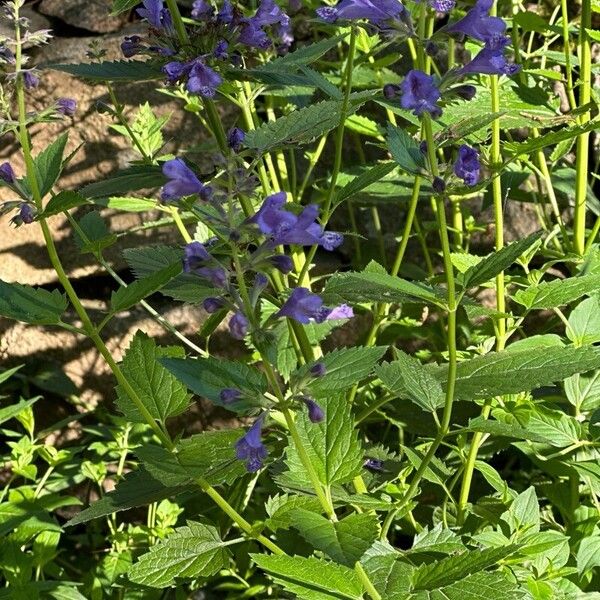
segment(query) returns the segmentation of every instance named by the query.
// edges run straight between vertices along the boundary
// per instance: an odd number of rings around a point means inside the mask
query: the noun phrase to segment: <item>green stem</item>
[[[220,151],[225,155],[227,155],[229,151],[226,136],[221,118],[213,101],[205,98],[203,101],[206,112],[207,119],[211,129],[217,141]]]
[[[188,46],[190,42],[187,31],[177,4],[177,0],[166,0],[167,6],[169,10],[178,39],[182,46]]]
[[[382,600],[382,596],[378,592],[370,580],[361,563],[357,562],[355,565],[355,571],[372,600]]]
[[[466,506],[467,506],[478,453],[483,437],[482,432],[477,432],[473,435],[463,475],[457,507],[457,521],[460,525],[464,521]],[[495,250],[498,251],[504,247],[504,230],[502,186],[500,177],[493,177],[492,187],[495,227]],[[493,168],[498,168],[502,159],[501,153],[500,120],[496,119],[492,124],[491,160]],[[495,290],[496,294],[496,308],[498,312],[506,313],[506,293],[504,272],[500,272],[496,278]],[[506,318],[499,317],[496,327],[496,351],[502,351],[505,347],[507,336],[507,325]],[[500,109],[500,100],[498,76],[491,76],[491,113],[497,113]],[[482,411],[482,418],[487,419],[491,411],[491,399],[487,399],[484,404]]]
[[[574,250],[579,254],[583,254],[585,247],[587,200],[589,149],[590,132],[578,135],[576,150],[576,180],[574,226]],[[591,27],[591,0],[582,0],[582,8],[579,37],[580,85],[580,107],[588,104],[591,99],[591,45],[588,31]],[[589,111],[580,117],[580,125],[590,121]]]
[[[565,60],[566,84],[567,93],[571,110],[575,110],[577,103],[575,98],[573,82],[573,77],[571,65],[571,54],[569,30],[569,24],[567,0],[561,0],[562,33],[563,41],[563,45]]]

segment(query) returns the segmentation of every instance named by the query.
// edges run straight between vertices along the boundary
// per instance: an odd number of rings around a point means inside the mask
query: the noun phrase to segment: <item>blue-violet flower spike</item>
[[[233,127],[228,133],[227,138],[228,146],[235,152],[239,152],[243,145],[245,138],[245,132],[241,129],[237,127]]]
[[[199,59],[197,59],[189,72],[189,76],[186,88],[189,92],[198,94],[203,97],[212,98],[216,95],[217,88],[222,84],[222,77],[212,69],[206,65]]]
[[[506,24],[502,18],[488,15],[494,0],[477,0],[475,6],[461,19],[455,23],[448,25],[445,29],[445,33],[458,33],[483,42],[495,42],[500,38],[505,37],[506,28]]]
[[[474,149],[466,145],[462,145],[459,149],[458,154],[458,158],[454,165],[454,172],[456,176],[462,179],[467,186],[474,186],[479,182],[481,165],[479,158],[479,153]]]
[[[433,77],[419,70],[410,70],[401,84],[402,97],[401,98],[401,106],[406,109],[412,110],[413,114],[420,116],[424,113],[430,113],[433,118],[439,117],[442,111],[437,103],[441,96],[439,89],[436,85]]]
[[[334,7],[325,7],[317,9],[317,15],[327,22],[332,23],[339,19],[345,19],[349,20],[360,19],[365,19],[378,26],[382,25],[387,21],[398,20],[405,10],[404,6],[397,0],[342,0]]]
[[[140,8],[136,10],[137,14],[142,18],[146,19],[152,26],[158,29],[164,28],[169,29],[172,25],[171,17],[168,9],[164,8],[163,0],[143,0],[143,4],[144,8]]]
[[[323,305],[323,299],[306,288],[298,287],[293,289],[289,297],[275,316],[291,318],[303,324],[308,324],[313,320],[318,323],[322,323],[326,320],[333,320],[349,318],[353,316],[352,308],[344,304],[334,308],[330,308]]]
[[[236,457],[240,460],[246,460],[246,467],[249,472],[256,472],[263,466],[263,460],[267,457],[268,453],[267,449],[262,442],[262,426],[267,413],[262,413],[257,419],[245,435],[239,440],[235,444]]]
[[[5,183],[12,184],[15,182],[15,175],[14,171],[12,167],[9,162],[5,162],[0,165],[0,177]]]
[[[74,99],[68,98],[59,98],[56,103],[57,107],[57,112],[66,116],[74,116],[77,107],[77,103]]]
[[[305,397],[302,399],[306,406],[308,411],[309,420],[313,423],[319,423],[323,421],[325,417],[325,414],[323,410],[315,400],[309,397]]]
[[[248,332],[249,324],[248,320],[244,314],[240,312],[236,312],[230,320],[229,323],[229,327],[230,333],[232,337],[239,340],[243,340]]]
[[[30,204],[22,203],[20,209],[19,216],[23,223],[30,224],[34,222],[35,218],[35,213],[33,209]]]
[[[162,189],[161,198],[164,201],[171,201],[195,194],[200,194],[204,191],[205,187],[199,180],[191,169],[187,166],[183,160],[179,158],[175,158],[164,163],[162,169],[163,174],[170,180]]]

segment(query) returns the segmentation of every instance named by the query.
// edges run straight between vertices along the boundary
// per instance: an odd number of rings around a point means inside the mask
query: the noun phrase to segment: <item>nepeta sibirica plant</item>
[[[128,167],[78,189],[63,189],[60,176],[71,160],[66,132],[46,148],[34,151],[32,133],[46,123],[78,116],[74,98],[50,98],[38,113],[29,108],[30,95],[46,74],[26,59],[30,48],[51,42],[49,31],[31,31],[20,0],[2,4],[9,35],[0,36],[1,132],[19,151],[0,165],[4,213],[15,227],[40,228],[61,289],[50,290],[0,280],[0,315],[26,323],[66,329],[93,343],[114,376],[114,403],[87,415],[83,437],[55,448],[34,421],[36,397],[0,408],[0,423],[8,422],[0,522],[7,540],[0,550],[0,569],[10,598],[299,598],[309,600],[573,599],[600,598],[600,350],[600,250],[600,203],[595,194],[600,157],[593,142],[598,123],[591,51],[600,34],[594,27],[595,3],[436,0],[234,1],[113,0],[114,15],[129,11],[146,31],[122,37],[122,60],[108,61],[93,47],[87,63],[44,65],[105,87],[107,101],[100,106],[109,128],[126,139],[137,156]],[[116,283],[99,319],[88,312],[63,266],[48,218],[63,214],[82,254],[92,254]],[[133,114],[119,100],[119,84],[151,81],[191,116],[202,142],[182,129],[176,154],[162,133],[169,118],[143,99]],[[170,242],[121,250],[131,272],[118,274],[103,254],[118,241],[104,220],[111,211],[141,211],[147,228],[169,228]],[[174,341],[166,347],[139,330],[121,359],[106,344],[104,327],[140,304]],[[203,309],[203,327],[193,336],[184,335],[152,306],[156,294]],[[190,434],[191,404],[202,399],[222,408],[229,424]],[[0,375],[0,383],[16,378],[15,394],[23,377],[17,368]],[[86,504],[67,521],[58,507]],[[77,496],[84,479],[101,497]],[[527,207],[531,216],[521,228],[515,207]]]

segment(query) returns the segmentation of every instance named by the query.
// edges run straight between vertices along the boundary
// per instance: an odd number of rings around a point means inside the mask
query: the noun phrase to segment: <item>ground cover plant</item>
[[[25,0],[2,3],[3,18],[13,33],[0,36],[0,134],[17,143],[26,169],[19,173],[9,161],[0,165],[0,182],[10,198],[0,208],[16,227],[40,227],[60,285],[55,289],[0,281],[1,317],[68,330],[93,343],[114,375],[114,402],[85,412],[74,401],[72,413],[44,427],[37,423],[38,389],[18,366],[0,373],[4,468],[0,508],[0,598],[297,598],[312,600],[600,599],[600,296],[598,168],[595,44],[600,38],[597,1],[444,0],[224,1],[112,0],[115,15],[128,11],[147,26],[144,34],[123,37],[121,60],[112,61],[90,47],[87,63],[29,65],[28,48],[52,43],[51,31],[34,31],[21,13]],[[106,88],[109,101],[100,106],[112,133],[126,138],[137,158],[118,172],[78,189],[61,188],[61,174],[74,156],[65,152],[68,132],[34,155],[30,134],[78,110],[71,98],[49,98],[43,111],[30,111],[27,100],[46,70],[59,70]],[[115,282],[101,319],[90,316],[63,267],[48,219],[65,214],[82,255],[92,255]],[[162,132],[169,118],[140,97],[139,110],[129,114],[118,100],[120,85],[151,81],[191,116],[205,140],[174,154]],[[117,239],[105,222],[109,211],[144,212],[146,227],[171,229],[180,239],[170,244],[125,247],[129,277],[121,278],[104,256]],[[178,342],[164,347],[140,330],[120,361],[106,346],[103,327],[140,303]],[[185,336],[151,307],[158,293],[176,303],[202,304],[207,317],[195,336]],[[188,435],[185,424],[190,406],[202,399],[225,409],[229,424]],[[512,206],[528,208],[536,222],[525,235],[504,239]],[[229,337],[228,351],[214,351],[210,340],[223,329]],[[79,422],[78,436],[56,436]]]

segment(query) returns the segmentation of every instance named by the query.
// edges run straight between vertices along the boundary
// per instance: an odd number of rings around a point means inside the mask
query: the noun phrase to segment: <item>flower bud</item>
[[[233,127],[228,133],[227,139],[228,145],[234,152],[239,152],[243,145],[245,138],[245,132],[241,129],[237,127]]]
[[[280,255],[275,255],[269,258],[269,262],[282,273],[286,274],[290,273],[293,269],[293,263],[292,259],[288,256],[283,254],[278,254]]]
[[[224,405],[229,405],[240,399],[243,395],[241,391],[237,389],[233,388],[226,388],[221,391],[219,396],[221,401]]]
[[[19,216],[23,223],[30,224],[34,222],[35,218],[35,213],[33,208],[28,203],[23,203],[20,208]]]
[[[15,181],[15,175],[11,165],[7,162],[0,165],[0,179],[9,184],[13,184]]]
[[[209,314],[213,314],[225,306],[225,302],[222,298],[210,297],[203,300],[203,307]]]
[[[58,98],[56,105],[56,110],[61,114],[67,116],[74,116],[77,107],[77,103],[74,99],[68,98]]]
[[[475,86],[469,85],[462,85],[457,87],[453,90],[456,95],[465,100],[469,101],[473,99],[476,94],[476,90]]]
[[[311,367],[309,371],[310,373],[313,377],[317,378],[321,377],[325,375],[327,371],[325,364],[320,362],[317,362]]]
[[[319,423],[323,421],[325,417],[324,411],[314,399],[308,397],[304,397],[303,401],[307,407],[309,419],[312,423]]]
[[[439,52],[439,47],[436,43],[431,41],[432,40],[428,40],[425,45],[425,51],[428,56],[432,57],[436,57]]]
[[[373,458],[367,458],[364,463],[364,467],[371,470],[378,471],[382,471],[384,466],[384,462],[382,460]]]
[[[435,176],[433,180],[432,185],[433,189],[436,194],[441,194],[445,192],[446,186],[445,181],[440,177]]]
[[[398,85],[392,84],[386,84],[383,88],[383,94],[386,99],[390,100],[394,99],[398,95],[400,91],[400,87]]]

